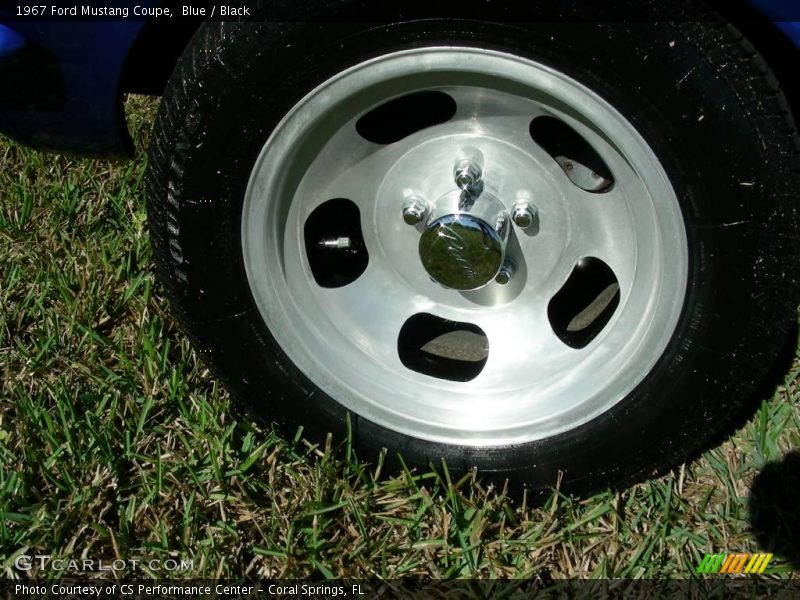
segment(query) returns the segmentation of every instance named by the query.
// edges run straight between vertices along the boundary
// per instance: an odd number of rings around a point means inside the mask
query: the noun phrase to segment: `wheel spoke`
[[[533,101],[507,94],[501,94],[471,87],[453,87],[443,90],[456,101],[457,110],[451,121],[464,120],[473,120],[477,123],[496,117],[521,117],[526,120],[526,129],[531,120],[536,117],[548,114],[540,105]]]
[[[587,192],[567,182],[568,189],[567,197],[573,233],[566,247],[561,267],[563,271],[560,280],[564,282],[579,259],[590,257],[601,259],[613,270],[623,288],[631,284],[636,262],[636,235],[628,204],[627,191],[617,186],[607,192],[598,194]]]
[[[431,302],[403,284],[380,257],[371,255],[369,267],[356,281],[344,287],[331,289],[317,288],[315,292],[319,299],[320,309],[325,311],[326,316],[349,341],[366,355],[386,366],[395,369],[404,369],[398,358],[397,349],[398,335],[403,324],[411,315],[430,309]]]
[[[308,213],[324,201],[334,198],[349,198],[363,210],[369,210],[373,205],[381,183],[387,171],[408,148],[401,141],[394,144],[382,145],[365,140],[356,132],[354,123],[350,123],[337,132],[314,160],[307,171],[298,190],[298,196],[304,199],[305,208]]]
[[[519,380],[516,374],[523,373],[535,373],[535,380],[544,381],[551,377],[557,376],[566,365],[575,360],[574,352],[563,344],[554,334],[547,318],[546,303],[540,300],[534,304],[526,303],[521,297],[519,302],[515,302],[493,313],[480,313],[467,321],[482,329],[487,338],[489,350],[487,363],[475,383],[493,389],[512,389]]]
[[[563,173],[561,167],[553,157],[541,146],[534,141],[529,132],[530,119],[528,117],[498,116],[485,119],[486,128],[492,135],[509,142],[524,150],[534,158],[543,170],[549,173]]]

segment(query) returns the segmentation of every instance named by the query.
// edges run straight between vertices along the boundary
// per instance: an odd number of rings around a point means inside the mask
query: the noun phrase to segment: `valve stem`
[[[319,245],[324,248],[329,249],[349,249],[352,244],[351,237],[337,237],[339,238],[324,239],[319,241]]]

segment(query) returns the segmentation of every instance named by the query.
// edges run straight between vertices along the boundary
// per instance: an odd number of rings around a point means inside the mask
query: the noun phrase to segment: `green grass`
[[[537,507],[507,500],[498,490],[484,490],[469,478],[459,482],[440,481],[434,473],[412,473],[386,479],[377,469],[295,439],[283,440],[234,403],[207,371],[176,326],[152,276],[142,182],[145,146],[157,103],[135,96],[126,104],[138,152],[136,161],[113,163],[43,155],[0,139],[0,569],[15,577],[14,558],[20,554],[47,554],[64,557],[193,559],[195,576],[396,576],[400,575],[522,577],[546,573],[553,577],[690,577],[705,552],[758,550],[748,526],[747,495],[755,473],[800,445],[800,361],[795,360],[783,383],[764,401],[754,418],[727,443],[669,475],[620,493],[605,492],[583,500],[555,494]],[[777,559],[770,571],[789,575],[790,565]]]

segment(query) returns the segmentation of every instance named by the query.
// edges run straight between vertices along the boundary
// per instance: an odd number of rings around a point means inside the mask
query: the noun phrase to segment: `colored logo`
[[[737,574],[741,573],[748,574],[760,574],[764,572],[772,558],[774,554],[768,553],[740,553],[736,554],[706,554],[696,571],[699,574]]]

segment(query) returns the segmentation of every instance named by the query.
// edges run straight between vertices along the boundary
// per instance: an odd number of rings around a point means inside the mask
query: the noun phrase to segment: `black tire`
[[[357,22],[333,24],[311,18],[290,24],[259,22],[203,25],[183,55],[166,89],[149,155],[149,222],[158,273],[175,311],[194,344],[231,392],[292,436],[300,425],[308,438],[319,442],[330,432],[341,441],[350,427],[357,456],[371,461],[383,447],[412,466],[423,467],[445,460],[450,470],[463,471],[476,467],[486,476],[532,487],[551,486],[563,472],[563,486],[584,491],[607,485],[625,485],[680,462],[720,439],[770,368],[794,320],[798,299],[800,145],[787,103],[765,62],[735,28],[715,20],[694,17],[677,26],[643,22],[623,24],[520,25],[464,20],[405,20],[399,14],[390,24],[377,27]],[[605,98],[634,124],[664,165],[681,203],[690,248],[688,290],[682,316],[663,356],[641,384],[608,412],[569,432],[537,442],[508,447],[482,448],[437,444],[390,431],[358,415],[347,415],[345,408],[316,387],[294,366],[271,336],[253,302],[242,260],[240,222],[244,192],[253,163],[276,123],[312,88],[347,67],[393,49],[456,42],[504,50],[537,60],[574,77]],[[333,9],[346,21],[347,1]],[[668,6],[674,21],[679,21],[680,7]]]

